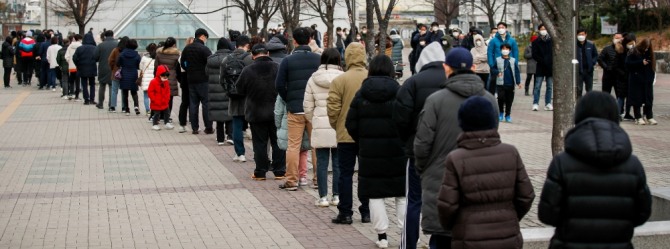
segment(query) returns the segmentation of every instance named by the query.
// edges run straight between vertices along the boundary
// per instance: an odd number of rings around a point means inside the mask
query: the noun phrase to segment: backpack
[[[221,71],[222,79],[220,83],[225,91],[229,96],[233,95],[237,95],[237,88],[236,84],[239,77],[241,73],[245,66],[243,60],[250,54],[246,52],[244,54],[240,55],[232,53],[226,56],[221,65]]]

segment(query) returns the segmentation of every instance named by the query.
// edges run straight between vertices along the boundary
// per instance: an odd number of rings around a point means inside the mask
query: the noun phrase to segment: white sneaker
[[[316,206],[323,207],[328,207],[329,205],[329,201],[328,203],[327,197],[323,197],[318,200],[317,199]]]
[[[234,162],[246,162],[246,159],[244,155],[238,155],[240,156],[235,156],[233,159]]]
[[[553,111],[553,106],[550,102],[549,104],[547,104],[544,108],[545,111]]]
[[[165,123],[165,129],[170,130],[174,129],[174,127],[171,123],[167,123],[166,125]]]
[[[307,186],[308,184],[307,178],[305,177],[303,177],[299,179],[299,186]]]
[[[537,104],[533,104],[532,109],[532,111],[538,111],[539,107],[539,105]]]
[[[338,195],[333,195],[333,196],[330,202],[330,205],[335,206],[337,206],[339,203],[340,202],[339,197]]]
[[[251,131],[249,128],[246,132],[245,131],[243,137],[249,140],[253,139],[252,138]]]
[[[62,99],[64,100],[68,100],[71,99],[67,96],[63,96]]]
[[[217,142],[218,147],[219,146],[222,146],[226,143],[222,142]]]
[[[374,243],[376,244],[378,248],[388,248],[388,240],[384,239],[377,241]]]
[[[655,119],[651,118],[652,119],[648,119],[647,121],[649,125],[657,125],[658,123]]]
[[[644,119],[639,118],[641,119],[636,119],[635,124],[638,125],[644,125],[648,124],[644,121]]]
[[[180,126],[178,130],[179,133],[185,133],[186,131],[186,127],[184,126]]]
[[[156,125],[153,125],[152,128],[152,130],[158,131],[161,130],[160,126]]]

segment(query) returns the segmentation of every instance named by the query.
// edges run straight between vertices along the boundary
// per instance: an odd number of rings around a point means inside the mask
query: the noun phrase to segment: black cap
[[[195,32],[195,36],[193,37],[197,38],[201,36],[201,35],[205,35],[206,38],[209,38],[209,36],[208,32],[204,29],[202,28],[198,28]]]
[[[268,52],[267,48],[266,48],[265,44],[261,43],[254,45],[251,50],[252,54],[253,55],[255,56],[259,54],[267,54]]]

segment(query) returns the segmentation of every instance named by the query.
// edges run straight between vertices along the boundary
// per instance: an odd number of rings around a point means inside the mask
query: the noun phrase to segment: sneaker
[[[247,161],[245,156],[244,155],[240,155],[238,158],[239,162],[246,162]]]
[[[157,131],[161,130],[160,126],[157,125],[153,125],[152,128],[153,130]]]
[[[263,181],[267,179],[264,177],[259,177],[254,174],[256,173],[252,173],[251,178],[252,179],[258,181]]]
[[[377,241],[374,243],[376,244],[378,248],[388,248],[388,240],[384,239]]]
[[[251,132],[249,128],[248,131],[247,129],[245,133],[244,131],[243,137],[246,139],[251,140],[252,138]]]
[[[330,205],[327,199],[327,197],[321,197],[318,201],[317,199],[316,206],[323,207],[328,207]]]
[[[353,222],[352,217],[350,216],[338,215],[337,217],[332,219],[331,222],[335,224],[352,224]]]
[[[96,105],[97,110],[98,109],[102,109],[101,110],[105,108],[101,105]]]
[[[54,91],[55,93],[56,89],[55,87],[54,87],[52,87],[52,91]]]
[[[280,184],[279,187],[280,189],[290,191],[297,191],[298,187],[296,186],[292,186],[287,184],[289,183],[282,183],[284,184]],[[348,219],[351,220],[351,218]],[[349,224],[351,224],[350,222]]]
[[[539,107],[539,105],[537,104],[533,104],[532,109],[532,111],[538,111]]]
[[[500,113],[499,116],[499,122],[503,122],[504,117],[504,113]]]
[[[220,146],[222,146],[226,144],[223,142],[217,142],[217,145]]]
[[[544,107],[545,112],[546,111],[553,111],[553,109],[554,109],[552,104],[550,103],[548,104]]]
[[[83,105],[90,105],[90,103],[87,99],[86,101],[84,101]]]
[[[329,205],[336,206],[340,203],[338,202],[340,202],[339,197],[338,195],[333,195],[333,196],[329,203],[331,204]]]
[[[147,110],[146,113],[147,116],[150,117],[151,117],[151,114],[149,110]]]
[[[170,123],[165,124],[165,129],[170,130],[174,129],[174,126]]]
[[[648,119],[647,121],[649,125],[657,125],[658,123],[655,119],[651,118],[652,119]]]
[[[199,134],[199,131],[198,130],[194,130],[193,129],[192,134],[195,135]]]
[[[214,133],[214,129],[212,128],[207,128],[204,130],[205,134],[212,134]]]
[[[150,123],[154,122],[153,121],[153,117],[152,117],[150,118],[149,118],[147,122]]]
[[[126,117],[127,116],[130,116],[130,113],[129,112],[125,112]]]
[[[510,123],[512,122],[512,120],[511,116],[506,116],[505,118],[505,122]]]
[[[135,112],[136,115],[140,115],[140,112],[138,107],[136,107],[134,108]]]
[[[299,180],[299,186],[307,186],[308,184],[307,178],[305,177],[301,177]]]
[[[62,99],[65,100],[69,100],[69,97],[67,96],[63,96]]]
[[[632,121],[636,120],[635,119],[634,117],[629,114],[625,114],[623,117],[623,120]]]
[[[635,124],[638,125],[646,125],[646,121],[645,123],[644,119],[636,119]]]
[[[76,98],[75,96],[74,101],[77,102],[82,102],[82,99]]]
[[[186,131],[186,127],[184,126],[180,126],[178,130],[179,133],[185,133]]]
[[[98,103],[92,100],[88,102],[92,105],[96,105],[97,108],[98,104]],[[102,109],[101,107],[100,109]]]
[[[226,143],[230,145],[234,145],[234,141],[232,140],[226,135],[225,139],[225,143]]]

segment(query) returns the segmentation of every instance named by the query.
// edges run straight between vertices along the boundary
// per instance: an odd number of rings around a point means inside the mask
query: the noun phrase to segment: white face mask
[[[454,32],[452,33],[453,37],[454,37],[458,38],[459,34],[459,32]]]
[[[586,36],[585,36],[579,35],[581,36],[577,36],[577,40],[581,42],[585,41],[586,40]]]
[[[503,50],[501,51],[503,56],[504,54],[505,56],[509,55],[510,51],[511,50]]]
[[[448,45],[448,42],[443,40],[442,43],[444,45]]]
[[[498,29],[498,33],[501,35],[506,34],[506,29],[502,28],[504,29]]]
[[[425,30],[421,30],[419,31],[420,35],[424,35],[426,32]]]
[[[482,41],[478,40],[477,42],[476,40],[476,46],[479,46],[477,47],[482,46]]]
[[[541,36],[546,36],[548,34],[547,30],[540,30],[539,33]]]
[[[634,45],[627,45],[628,50],[629,49],[633,49],[634,47]]]
[[[422,46],[425,46],[426,42],[424,41],[420,41],[420,43],[418,43]]]
[[[620,43],[622,40],[623,39],[613,39],[613,43],[616,44]]]
[[[439,28],[437,26],[433,26],[435,27],[432,27],[432,31],[435,32],[437,32]]]

